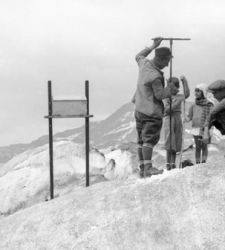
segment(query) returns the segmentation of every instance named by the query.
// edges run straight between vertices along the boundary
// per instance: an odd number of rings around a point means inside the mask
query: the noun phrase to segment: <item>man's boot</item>
[[[152,167],[152,165],[148,164],[146,166],[145,164],[144,171],[144,177],[152,177],[150,176],[155,175],[162,174],[163,172],[163,170],[160,170],[156,168]]]
[[[171,169],[175,169],[176,168],[176,164],[174,163],[171,164]]]
[[[171,164],[170,163],[166,163],[166,168],[169,172],[171,169]]]
[[[144,178],[144,164],[142,164],[138,167],[140,168],[140,173],[139,171],[140,178]]]
[[[144,145],[142,148],[142,152],[144,160],[144,177],[149,177],[153,175],[161,174],[163,171],[164,170],[159,170],[153,167],[152,166],[152,154],[153,148],[149,147]]]
[[[138,145],[138,150],[137,148],[139,163],[139,174],[140,178],[143,178],[144,176],[144,161],[142,151],[142,145]]]

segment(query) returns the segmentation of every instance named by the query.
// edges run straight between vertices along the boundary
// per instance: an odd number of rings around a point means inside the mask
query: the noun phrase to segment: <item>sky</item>
[[[225,19],[224,14],[225,2],[221,0],[198,0],[172,0],[168,1],[134,0],[61,0],[0,0],[0,94],[1,116],[0,131],[1,137],[0,146],[28,142],[48,133],[48,123],[44,116],[48,113],[47,98],[47,81],[52,80],[53,97],[62,96],[84,96],[84,80],[90,80],[90,113],[94,115],[93,120],[102,120],[124,104],[130,101],[136,87],[138,68],[134,59],[135,55],[143,48],[152,44],[152,38],[157,36],[190,38],[190,41],[174,42],[173,47],[173,76],[185,75],[188,79],[192,94],[189,100],[193,100],[193,91],[196,84],[203,83],[208,84],[218,79],[225,79],[224,67],[225,63]],[[56,132],[83,125],[83,119],[63,119],[53,121],[53,132]],[[170,75],[168,67],[164,70],[166,78]],[[163,41],[161,46],[169,46],[168,41]]]

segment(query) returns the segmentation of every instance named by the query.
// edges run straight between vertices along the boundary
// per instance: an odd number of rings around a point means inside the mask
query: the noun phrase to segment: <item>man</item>
[[[164,110],[162,99],[171,97],[173,87],[170,83],[165,89],[164,84],[164,78],[162,70],[163,68],[167,67],[172,56],[170,49],[166,47],[156,48],[160,45],[162,38],[155,38],[152,46],[146,48],[137,54],[135,58],[139,68],[139,74],[137,83],[137,87],[133,101],[135,104],[135,114],[136,126],[138,137],[138,153],[140,172],[140,176],[143,177],[160,174],[164,171],[159,169],[152,167],[152,155],[154,146],[157,144],[160,138],[160,133],[162,126],[162,121]],[[146,58],[155,48],[155,56],[151,61]]]
[[[209,132],[208,132],[211,127],[214,126],[220,131],[222,135],[225,135],[225,80],[218,80],[212,83],[208,86],[208,90],[212,92],[214,96],[214,97],[218,102],[214,107],[210,113],[207,125],[208,129],[204,135],[204,141],[208,141],[209,137]]]

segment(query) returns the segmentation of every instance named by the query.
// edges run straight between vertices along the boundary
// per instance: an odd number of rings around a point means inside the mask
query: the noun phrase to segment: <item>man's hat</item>
[[[155,50],[155,56],[165,59],[163,58],[171,58],[172,56],[172,54],[170,48],[166,47],[161,47],[156,49]]]
[[[225,80],[218,80],[212,83],[208,86],[208,89],[213,92],[222,90],[223,88],[225,91]]]

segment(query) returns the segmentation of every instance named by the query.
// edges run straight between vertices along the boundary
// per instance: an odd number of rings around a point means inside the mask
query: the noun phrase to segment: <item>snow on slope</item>
[[[109,163],[106,167],[105,177],[110,180],[119,179],[126,179],[130,175],[133,173],[132,162],[132,155],[129,151],[115,150],[106,154],[107,159],[113,159],[113,162],[115,162],[115,164],[111,161],[110,167],[109,168]]]
[[[88,188],[76,189],[65,195],[48,202],[44,202],[9,216],[0,220],[0,249],[11,250],[38,249],[55,250],[68,249],[81,250],[85,249],[108,250],[159,250],[174,249],[191,250],[195,249],[203,250],[214,249],[223,250],[225,245],[225,198],[225,176],[224,159],[218,159],[208,163],[183,169],[178,169],[168,172],[166,171],[163,175],[145,179],[128,179],[124,181],[115,181],[99,183]]]
[[[12,213],[20,209],[42,201],[48,199],[49,195],[49,164],[48,145],[47,145],[31,150],[27,151],[9,161],[9,162],[2,167],[0,174],[0,214],[4,215]],[[84,146],[70,141],[57,141],[54,145],[54,176],[55,192],[56,196],[66,192],[70,187],[81,185],[85,186],[85,155]],[[90,183],[106,180],[121,179],[127,178],[132,172],[131,155],[129,152],[122,151],[118,149],[105,155],[96,149],[93,149],[90,154]]]
[[[90,158],[91,184],[100,181],[119,179],[125,179],[137,169],[136,134],[133,114],[134,104],[126,104],[119,109],[103,121],[91,123],[91,142],[95,147],[99,146],[104,152],[104,154],[97,149],[91,151]],[[49,175],[48,146],[46,142],[48,138],[44,137],[26,146],[30,149],[12,159],[7,163],[0,167],[0,214],[8,214],[46,199],[49,197]],[[73,186],[85,186],[85,179],[84,175],[85,171],[85,157],[83,145],[76,144],[75,141],[83,142],[84,132],[83,128],[72,129],[65,131],[54,136],[55,146],[54,145],[55,153],[54,166],[56,195],[60,195],[65,192],[69,191]],[[166,157],[163,142],[163,134],[159,143],[154,149],[153,158],[154,167],[165,168]],[[224,152],[224,142],[217,145],[209,145],[209,159]],[[184,149],[193,144],[193,137],[188,133],[190,125],[185,125],[185,134]],[[188,158],[194,162],[194,147],[183,154],[183,159]]]

